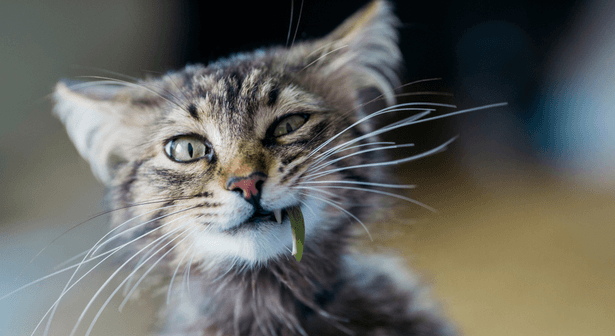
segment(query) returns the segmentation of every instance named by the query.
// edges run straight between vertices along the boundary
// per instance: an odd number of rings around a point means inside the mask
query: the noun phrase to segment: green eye
[[[288,117],[281,120],[276,126],[273,132],[273,137],[279,137],[290,133],[296,130],[306,123],[307,117],[304,115],[293,115]]]
[[[179,137],[167,142],[164,148],[168,157],[177,162],[190,162],[211,156],[212,151],[210,147],[202,141],[194,137],[186,136]]]

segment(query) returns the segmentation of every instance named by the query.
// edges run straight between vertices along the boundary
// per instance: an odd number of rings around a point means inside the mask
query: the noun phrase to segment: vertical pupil
[[[191,158],[193,157],[193,147],[191,143],[188,143],[188,152]]]
[[[287,122],[286,125],[286,129],[287,133],[293,132],[292,131],[292,125],[291,127],[290,123]]]

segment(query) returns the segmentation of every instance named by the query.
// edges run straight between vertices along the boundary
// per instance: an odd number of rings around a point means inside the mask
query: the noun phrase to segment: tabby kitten
[[[397,45],[396,19],[387,1],[373,1],[326,37],[288,47],[267,48],[230,57],[205,66],[192,64],[180,71],[137,83],[104,80],[74,85],[58,83],[55,93],[55,112],[62,121],[80,154],[89,162],[96,177],[108,187],[110,205],[114,229],[92,249],[85,259],[120,232],[127,239],[109,251],[135,248],[119,269],[136,269],[148,273],[153,265],[167,277],[139,278],[134,271],[121,283],[133,289],[145,279],[155,286],[167,288],[169,303],[158,323],[163,335],[451,335],[454,329],[442,319],[413,274],[405,274],[397,261],[387,257],[361,255],[348,249],[360,219],[367,218],[386,179],[378,163],[387,161],[380,150],[389,144],[378,141],[378,135],[388,129],[375,129],[371,118],[378,114],[404,110],[427,111],[429,103],[393,107],[367,116],[361,93],[372,87],[380,91],[389,106],[395,103],[394,89],[398,84],[397,72],[402,60]],[[302,261],[298,262],[291,255],[292,238],[287,209],[299,206],[305,219],[305,247]],[[188,295],[183,295],[175,275],[183,272],[189,275]],[[98,296],[98,291],[79,317],[73,334]]]

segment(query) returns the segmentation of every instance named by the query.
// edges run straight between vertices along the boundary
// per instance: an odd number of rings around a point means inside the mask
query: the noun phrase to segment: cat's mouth
[[[273,225],[277,223],[277,224],[281,224],[289,217],[284,209],[278,209],[271,211],[267,211],[261,208],[259,208],[247,219],[238,225],[228,229],[225,229],[224,231],[231,234],[235,234],[245,230],[255,229],[257,226],[265,224]]]
[[[285,212],[283,209],[278,209],[271,211],[267,211],[260,208],[254,211],[253,215],[249,218],[243,223],[241,225],[249,223],[272,222],[276,222],[279,224],[281,224],[284,218]]]

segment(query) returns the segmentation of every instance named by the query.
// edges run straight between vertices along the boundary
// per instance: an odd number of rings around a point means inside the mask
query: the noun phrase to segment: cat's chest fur
[[[404,271],[400,262],[385,256],[363,255],[349,251],[356,229],[378,206],[377,197],[396,187],[388,182],[381,168],[395,163],[382,154],[393,145],[379,140],[378,134],[403,126],[429,113],[430,103],[394,105],[401,55],[397,46],[396,19],[388,2],[375,0],[325,38],[238,55],[207,65],[196,65],[139,83],[85,83],[69,86],[60,82],[55,92],[56,111],[81,155],[89,162],[95,175],[108,187],[111,206],[120,210],[113,212],[113,230],[129,232],[127,247],[139,250],[122,265],[133,265],[136,270],[160,262],[164,280],[151,284],[168,290],[169,303],[157,323],[164,335],[449,335],[454,331],[440,315],[415,276]],[[305,218],[305,243],[303,259],[298,263],[290,254],[292,241],[288,210],[299,208]],[[412,110],[416,115],[397,123],[376,129],[372,121],[380,114]],[[365,89],[377,89],[382,95],[374,101],[387,103],[390,107],[372,112],[362,96]],[[139,263],[140,253],[163,256],[148,262]],[[174,282],[178,273],[189,279],[181,286]]]

